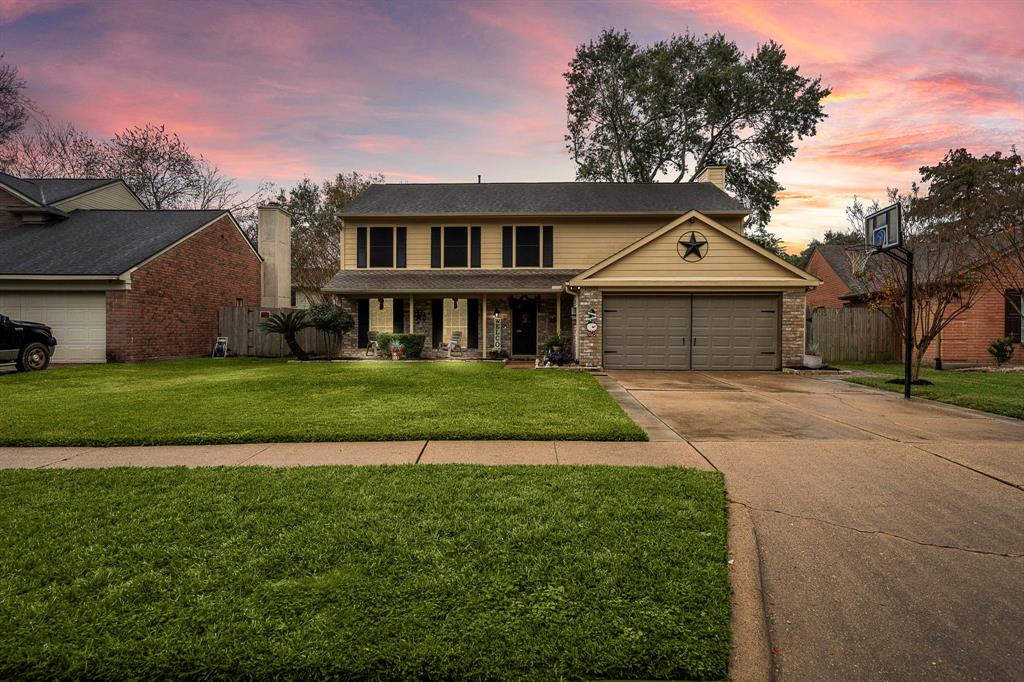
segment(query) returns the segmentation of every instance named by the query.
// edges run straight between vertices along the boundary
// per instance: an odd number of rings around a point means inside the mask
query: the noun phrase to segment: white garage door
[[[105,292],[68,293],[64,292],[0,292],[0,313],[13,319],[43,323],[51,327],[58,343],[52,361],[69,363],[84,362],[106,362],[105,313]]]

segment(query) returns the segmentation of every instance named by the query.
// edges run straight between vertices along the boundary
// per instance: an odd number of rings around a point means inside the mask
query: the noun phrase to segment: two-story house
[[[584,367],[655,369],[723,369],[772,370],[801,363],[804,346],[804,297],[819,281],[742,236],[746,208],[724,191],[724,167],[708,167],[694,183],[582,183],[383,184],[369,188],[346,207],[341,238],[342,268],[323,291],[341,296],[356,318],[358,333],[348,341],[350,353],[366,345],[371,331],[421,333],[427,337],[426,348],[436,349],[458,331],[471,355],[483,356],[495,351],[530,359],[542,354],[545,340],[558,329]]]

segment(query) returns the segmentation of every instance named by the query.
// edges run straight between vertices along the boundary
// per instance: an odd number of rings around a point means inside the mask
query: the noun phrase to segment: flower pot
[[[401,359],[400,353],[396,352],[392,352],[391,354],[391,358],[393,361],[397,361]]]
[[[822,364],[822,357],[819,355],[815,355],[805,354],[803,357],[803,364],[805,368],[813,369],[817,369],[821,368]]]

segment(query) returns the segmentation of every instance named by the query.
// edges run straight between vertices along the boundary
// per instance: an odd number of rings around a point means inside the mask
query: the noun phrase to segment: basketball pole
[[[914,329],[913,294],[914,274],[914,265],[913,252],[908,249],[906,253],[906,323],[905,346],[905,366],[904,397],[909,400],[911,396],[912,360]]]

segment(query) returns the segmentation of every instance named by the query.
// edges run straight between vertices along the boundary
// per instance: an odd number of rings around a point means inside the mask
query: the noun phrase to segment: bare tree
[[[17,67],[9,64],[0,63],[0,144],[4,143],[23,128],[26,123],[33,108],[32,103],[25,94],[26,82],[20,77]],[[4,58],[4,53],[0,53],[0,60]]]
[[[24,129],[5,143],[0,158],[5,159],[3,168],[6,172],[23,177],[95,177],[103,175],[107,165],[108,149],[104,143],[93,138],[66,122],[54,123],[44,116],[35,120],[32,129]]]
[[[164,125],[147,124],[141,127],[135,126],[115,135],[108,145],[109,153],[106,164],[106,170],[109,175],[123,179],[150,209],[194,208],[201,189],[201,166],[199,158],[191,153],[176,133],[169,133]]]

